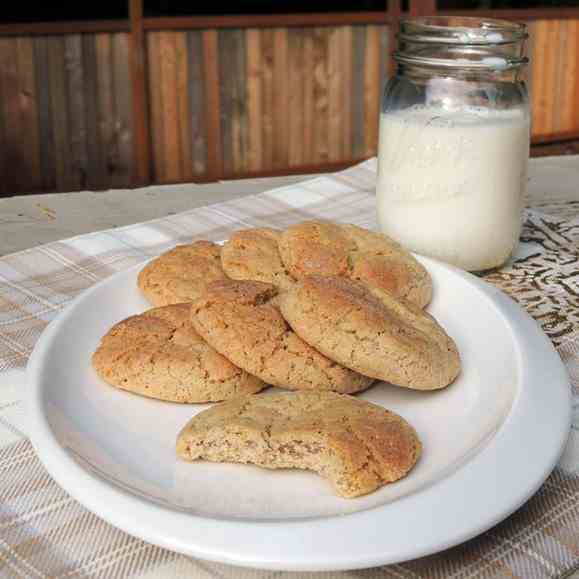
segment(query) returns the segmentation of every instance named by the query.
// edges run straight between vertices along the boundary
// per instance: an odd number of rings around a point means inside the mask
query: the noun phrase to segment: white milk
[[[503,264],[516,247],[520,233],[529,149],[529,119],[521,110],[495,111],[473,108],[456,111],[418,106],[398,112],[382,114],[380,124],[377,194],[379,220],[383,231],[412,251],[437,258],[470,271],[489,269]]]

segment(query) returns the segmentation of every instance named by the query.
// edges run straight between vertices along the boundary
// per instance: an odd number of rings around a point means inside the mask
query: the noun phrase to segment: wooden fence
[[[130,186],[132,182],[132,165],[131,88],[128,71],[128,33],[100,33],[50,36],[8,37],[0,39],[0,188],[6,193],[28,191],[62,191]]]
[[[209,26],[211,19],[143,19],[137,12],[136,22],[100,32],[89,27],[83,32],[68,34],[66,26],[48,35],[30,25],[20,32],[0,26],[0,94],[0,194],[110,188],[185,181],[204,181],[235,176],[278,174],[336,168],[375,154],[381,91],[391,63],[392,31],[397,13],[380,14],[334,15],[303,15],[279,26],[273,16],[221,21],[221,26]],[[544,11],[530,16],[530,74],[534,141],[579,136],[579,11],[572,11],[563,18],[544,17]]]
[[[559,138],[572,135],[579,136],[579,19],[570,19],[566,20],[539,20],[529,23],[529,31],[530,35],[529,52],[531,63],[529,74],[529,82],[531,94],[532,116],[532,131],[536,141],[555,140]]]
[[[377,122],[381,89],[385,78],[388,33],[385,26],[363,26],[227,29],[216,31],[170,31],[152,32],[147,35],[149,71],[149,87],[155,181],[167,182],[193,179],[208,172],[207,125],[207,107],[218,107],[222,172],[227,175],[239,175],[340,162],[367,157],[374,154],[377,137]],[[212,63],[218,82],[218,99],[209,103],[204,101],[207,91],[203,62],[207,62],[203,36],[212,36],[217,49],[217,60]]]

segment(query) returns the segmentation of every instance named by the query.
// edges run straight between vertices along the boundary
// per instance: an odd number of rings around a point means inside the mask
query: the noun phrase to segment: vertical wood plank
[[[40,189],[42,183],[41,174],[39,140],[37,98],[37,87],[35,81],[35,67],[33,38],[16,38],[17,49],[19,84],[19,99],[22,152],[26,164],[27,178],[30,187],[35,190]]]
[[[246,90],[248,125],[248,148],[247,157],[248,169],[251,171],[259,171],[262,167],[262,90],[261,67],[261,33],[259,29],[251,28],[246,31]]]
[[[189,80],[188,57],[188,52],[186,32],[175,32],[175,53],[176,63],[177,93],[177,110],[180,133],[179,137],[181,150],[181,163],[180,179],[189,180],[193,177],[192,156],[191,129],[191,113],[189,109],[189,103],[188,84]]]
[[[314,53],[313,57],[314,83],[314,111],[313,158],[314,162],[321,163],[327,162],[329,158],[328,143],[328,68],[327,70],[328,59],[327,55],[328,49],[328,33],[326,28],[316,28],[314,31]]]
[[[106,153],[98,128],[98,94],[99,90],[96,54],[96,40],[94,35],[82,35],[82,69],[84,73],[84,115],[85,135],[86,156],[82,170],[86,177],[86,185],[92,189],[104,189],[110,184],[106,160]]]
[[[312,29],[303,29],[303,60],[304,66],[302,70],[303,78],[303,115],[304,119],[303,128],[303,158],[308,162],[314,163],[314,133],[315,129],[313,120],[314,116],[314,38]]]
[[[574,130],[579,130],[579,109],[576,105],[579,101],[579,20],[575,20],[573,23],[573,35],[570,37],[574,39],[568,49],[573,52],[573,56],[575,64],[575,72],[574,76],[569,75],[569,78],[574,80],[570,84],[574,85],[572,101],[569,112],[568,119],[569,126]]]
[[[114,169],[117,162],[118,151],[114,139],[114,93],[112,46],[112,35],[107,33],[100,33],[95,35],[95,48],[96,70],[98,93],[97,99],[98,107],[97,125],[96,129],[101,150],[101,158],[107,175],[114,173]],[[106,180],[105,186],[112,185],[112,177]]]
[[[151,145],[150,116],[149,112],[147,66],[146,58],[147,54],[147,40],[143,26],[143,0],[129,0],[129,13],[131,30],[129,35],[122,35],[127,47],[127,72],[130,76],[130,94],[131,104],[128,110],[131,116],[128,124],[131,128],[130,141],[126,141],[124,133],[119,144],[119,159],[123,159],[119,165],[131,171],[131,182],[136,185],[144,185],[150,182],[153,163],[151,159]],[[129,146],[130,152],[124,153]],[[135,159],[132,163],[128,159]]]
[[[331,161],[336,161],[340,159],[342,155],[341,143],[342,121],[341,122],[343,105],[342,100],[342,68],[343,64],[340,58],[340,53],[341,27],[334,27],[328,30],[329,35],[328,40],[327,64],[328,80],[327,84],[328,88],[328,159]]]
[[[549,49],[548,44],[546,21],[536,21],[534,29],[533,52],[535,57],[533,61],[533,78],[532,111],[533,135],[542,135],[546,133],[547,127],[547,109],[549,104],[546,100],[546,85],[548,73],[546,68],[548,60],[547,53]]]
[[[130,41],[128,33],[115,33],[112,40],[113,76],[115,89],[114,96],[115,118],[115,129],[114,136],[117,153],[116,161],[111,171],[111,186],[125,187],[135,182],[135,175],[139,175],[144,180],[150,172],[141,173],[141,169],[136,169],[134,151],[139,150],[144,157],[140,162],[150,164],[150,149],[148,143],[145,147],[142,143],[134,144],[134,123],[142,116],[134,114],[132,108],[135,103],[132,91],[137,88],[132,86],[130,64]],[[148,120],[143,130],[149,139],[149,125]],[[144,105],[149,100],[145,97]]]
[[[273,81],[274,45],[274,34],[272,28],[266,28],[261,31],[262,63],[262,73],[261,77],[262,83],[262,160],[264,169],[273,169],[274,126]]]
[[[205,82],[205,95],[204,99],[206,107],[207,129],[208,175],[215,179],[219,179],[223,174],[223,160],[220,127],[219,76],[217,34],[216,30],[207,30],[203,33],[203,67]]]
[[[13,194],[9,173],[9,142],[6,135],[4,103],[5,103],[4,88],[9,81],[7,73],[4,69],[4,60],[6,52],[5,44],[7,39],[0,38],[0,195],[4,196]]]
[[[51,111],[51,89],[49,79],[49,64],[48,49],[49,41],[47,37],[35,37],[34,42],[35,82],[37,87],[37,101],[41,182],[42,191],[50,191],[56,189],[56,168],[55,145]]]
[[[235,66],[234,49],[235,51],[235,39],[231,30],[220,30],[218,33],[219,63],[220,117],[223,166],[225,173],[229,174],[234,172],[234,163],[233,142],[235,137],[234,132],[236,122],[234,118]]]
[[[342,129],[341,140],[342,144],[341,149],[341,160],[353,159],[352,150],[352,91],[354,90],[352,78],[352,57],[353,39],[351,26],[343,26],[340,43],[341,51],[340,59],[343,72],[343,81],[341,89],[343,97],[341,117]]]
[[[160,54],[159,41],[161,32],[149,32],[147,35],[148,59],[149,67],[149,88],[151,108],[151,128],[153,159],[153,178],[154,182],[162,182],[166,180],[164,160],[164,150],[163,105],[161,90]]]
[[[24,162],[21,147],[21,132],[19,114],[19,90],[17,50],[17,44],[13,38],[0,38],[0,114],[3,118],[3,149],[0,153],[3,158],[2,172],[0,177],[4,182],[4,186],[8,194],[20,192],[24,189],[22,180],[26,173],[26,166]]]
[[[552,129],[554,133],[560,133],[565,131],[564,118],[566,111],[566,93],[565,88],[567,84],[567,78],[574,78],[566,76],[570,73],[567,47],[568,29],[569,21],[562,20],[560,24],[558,37],[553,38],[553,42],[555,50],[556,66],[554,92],[554,98],[552,103],[553,113],[553,125]]]
[[[376,154],[378,135],[378,120],[380,97],[380,83],[381,77],[379,51],[380,41],[378,27],[374,25],[368,25],[366,34],[364,88],[365,103],[364,108],[365,116],[364,120],[365,128],[365,145],[364,156],[371,156]]]
[[[67,98],[65,67],[65,53],[63,37],[55,36],[50,38],[48,45],[49,80],[50,86],[50,107],[54,136],[56,179],[56,188],[61,191],[69,191],[74,189],[75,185],[74,171],[71,161],[69,115],[69,108]]]
[[[305,68],[305,64],[303,60],[303,30],[298,28],[293,28],[288,30],[288,83],[290,87],[288,97],[288,117],[289,121],[288,134],[288,166],[297,166],[303,163],[303,141],[304,127],[303,88],[303,79]]]
[[[63,36],[64,49],[66,84],[70,128],[69,137],[70,155],[72,167],[74,173],[71,178],[75,189],[87,189],[88,152],[87,147],[87,127],[85,123],[85,96],[84,92],[85,82],[91,83],[91,79],[85,77],[83,66],[83,39],[80,34]],[[91,142],[94,148],[94,134],[89,132]]]
[[[247,152],[248,138],[247,115],[246,86],[246,61],[245,30],[231,30],[233,50],[229,57],[233,65],[232,82],[232,113],[231,117],[232,127],[232,165],[234,173],[239,173],[247,170]]]
[[[545,71],[548,75],[543,90],[543,95],[545,111],[545,124],[544,131],[548,134],[555,132],[555,106],[560,104],[553,101],[559,100],[556,90],[557,74],[558,44],[558,40],[561,22],[557,20],[552,20],[547,23],[547,50],[545,56]]]
[[[355,26],[353,29],[353,67],[352,98],[352,150],[354,158],[362,158],[365,154],[366,150],[365,133],[365,71],[366,33],[366,27],[362,26]]]
[[[162,31],[159,37],[161,89],[163,108],[164,150],[163,162],[165,170],[165,179],[170,182],[179,181],[181,164],[181,151],[179,137],[178,101],[176,92],[177,82],[177,76],[175,54],[175,31]]]
[[[189,59],[189,87],[188,85],[192,159],[192,170],[195,175],[199,175],[207,172],[207,146],[205,122],[205,115],[203,95],[203,84],[208,80],[204,78],[202,69],[203,61],[202,32],[197,31],[188,31],[187,36]]]
[[[290,89],[287,82],[288,68],[288,46],[287,29],[283,28],[276,28],[274,31],[274,56],[273,79],[273,100],[274,126],[275,136],[273,145],[273,168],[280,168],[287,167],[289,151],[288,142],[288,130],[289,126],[288,109],[288,93]]]
[[[561,109],[558,113],[558,131],[563,132],[570,131],[574,129],[573,116],[576,103],[574,100],[574,82],[569,82],[569,79],[576,79],[578,73],[575,40],[577,32],[576,21],[570,20],[565,23],[565,29],[564,38],[560,44],[561,60],[558,69],[558,86],[561,93]]]
[[[7,165],[6,156],[8,148],[5,139],[4,114],[3,107],[0,105],[0,195],[2,196],[11,194],[9,185],[5,179],[5,176],[7,172]],[[1,66],[1,57],[0,59],[0,103],[4,102],[3,93],[3,87],[6,81]],[[0,38],[0,48],[3,48],[3,43]]]

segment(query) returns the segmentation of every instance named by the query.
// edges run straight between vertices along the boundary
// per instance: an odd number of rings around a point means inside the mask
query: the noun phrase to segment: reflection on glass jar
[[[437,258],[470,271],[481,271],[498,267],[507,261],[518,244],[527,177],[530,123],[527,91],[521,75],[527,60],[523,55],[526,32],[524,25],[499,20],[456,17],[430,17],[402,20],[398,50],[394,56],[398,64],[397,75],[390,79],[385,89],[380,125],[377,190],[378,214],[382,230],[412,251]]]

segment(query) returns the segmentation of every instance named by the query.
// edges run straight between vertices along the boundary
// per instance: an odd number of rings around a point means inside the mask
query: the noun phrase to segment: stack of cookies
[[[336,493],[344,498],[362,495],[404,476],[418,460],[421,446],[414,429],[398,415],[352,396],[379,381],[417,390],[435,390],[449,385],[461,371],[457,347],[434,318],[424,311],[432,296],[432,281],[427,271],[414,257],[389,238],[356,226],[309,220],[282,231],[266,228],[237,231],[222,247],[204,240],[175,248],[147,264],[139,274],[138,287],[155,308],[116,324],[103,338],[93,357],[93,366],[104,381],[119,388],[158,399],[184,403],[223,402],[194,416],[178,435],[177,452],[184,459],[252,463],[268,468],[303,468],[316,471],[331,482]],[[256,394],[270,384],[293,392],[273,395]]]

